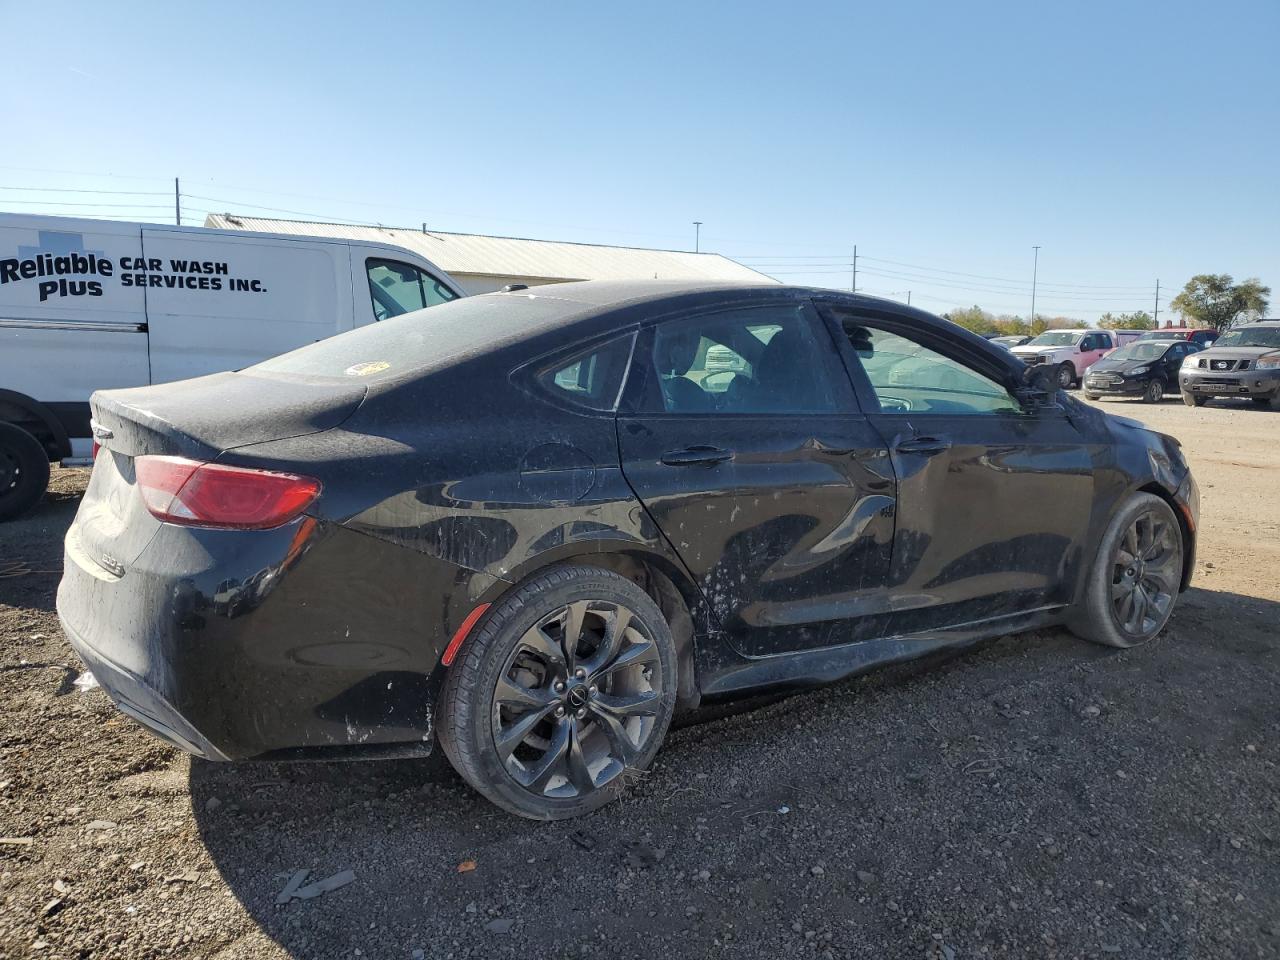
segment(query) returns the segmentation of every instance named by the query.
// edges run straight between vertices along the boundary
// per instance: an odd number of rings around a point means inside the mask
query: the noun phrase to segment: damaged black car
[[[1073,400],[1001,348],[925,312],[864,296],[794,287],[585,282],[475,296],[364,327],[245,369],[162,386],[97,393],[91,402],[98,450],[90,484],[68,537],[57,610],[74,647],[121,709],[164,740],[210,760],[416,756],[440,747],[472,787],[510,812],[543,820],[574,816],[615,798],[652,760],[676,712],[759,692],[794,690],[1014,631],[1062,624],[1084,638],[1120,648],[1148,641],[1165,626],[1193,567],[1199,494],[1176,441]]]

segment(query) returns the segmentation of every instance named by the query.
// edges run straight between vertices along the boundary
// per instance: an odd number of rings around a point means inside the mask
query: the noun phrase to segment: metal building
[[[204,227],[389,242],[417,252],[446,271],[468,292],[474,294],[495,291],[510,283],[541,284],[578,280],[650,278],[676,280],[776,283],[774,279],[718,254],[614,246],[372,226],[355,226],[316,222],[262,218],[225,213],[207,215]]]

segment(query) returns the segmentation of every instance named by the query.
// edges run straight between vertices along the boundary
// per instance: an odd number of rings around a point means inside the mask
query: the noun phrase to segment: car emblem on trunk
[[[118,577],[123,577],[126,571],[122,562],[110,555],[104,553],[98,559],[99,564],[108,571]]]

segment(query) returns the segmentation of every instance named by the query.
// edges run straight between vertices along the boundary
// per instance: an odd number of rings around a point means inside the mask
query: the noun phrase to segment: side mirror
[[[1022,383],[1015,391],[1016,400],[1029,412],[1037,412],[1057,406],[1058,385],[1055,366],[1048,364],[1038,364],[1026,367],[1022,376]]]

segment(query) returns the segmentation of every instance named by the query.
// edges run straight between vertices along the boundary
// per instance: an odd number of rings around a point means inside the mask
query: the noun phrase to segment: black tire
[[[1270,407],[1273,403],[1272,398],[1264,396],[1255,396],[1250,398],[1255,405],[1263,407]]]
[[[1093,393],[1085,393],[1084,395],[1086,399],[1092,401],[1096,401],[1101,399],[1101,395]]]
[[[1164,382],[1156,376],[1148,382],[1141,399],[1146,403],[1153,404],[1157,404],[1162,402],[1164,398]]]
[[[50,467],[48,455],[39,440],[21,428],[8,423],[0,423],[0,522],[13,519],[28,511],[39,502],[48,484]]]
[[[457,772],[476,790],[505,810],[530,819],[555,820],[578,816],[616,799],[653,759],[670,724],[677,695],[677,657],[670,629],[656,603],[633,582],[609,570],[576,565],[550,568],[512,590],[485,613],[449,669],[437,718],[438,739]],[[579,640],[571,654],[565,655],[565,628],[576,621]],[[620,641],[614,630],[623,623]]]
[[[1058,385],[1060,389],[1069,389],[1074,385],[1076,377],[1074,366],[1069,362],[1064,362],[1059,367],[1056,374]]]
[[[1189,407],[1203,407],[1207,401],[1206,397],[1190,393],[1183,391],[1182,397],[1184,404]]]
[[[1162,498],[1141,492],[1132,496],[1115,514],[1100,542],[1082,599],[1069,620],[1069,628],[1080,637],[1107,646],[1127,648],[1149,641],[1164,628],[1175,606],[1181,582],[1184,552],[1181,528],[1172,509]]]

